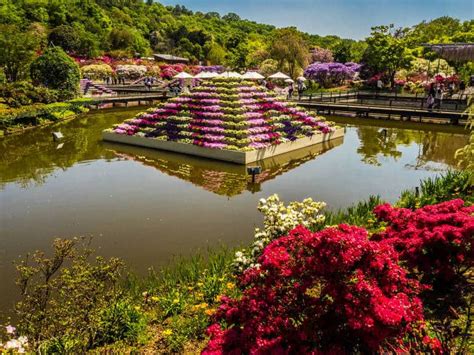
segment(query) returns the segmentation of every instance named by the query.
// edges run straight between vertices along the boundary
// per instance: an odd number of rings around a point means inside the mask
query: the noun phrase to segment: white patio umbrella
[[[265,77],[257,72],[253,71],[249,71],[242,75],[242,79],[255,80],[261,80],[265,78]]]
[[[307,79],[303,76],[301,76],[297,78],[297,81],[306,81]]]
[[[213,78],[219,75],[218,73],[213,72],[203,71],[194,76],[194,78],[201,79],[208,79]]]
[[[173,78],[178,79],[193,79],[193,76],[185,72],[182,72],[178,74],[173,77]]]
[[[289,79],[291,78],[287,75],[281,72],[278,72],[268,77],[268,79],[281,79],[286,80],[284,79]]]
[[[288,83],[294,83],[294,80],[290,79],[286,79],[285,82]]]
[[[224,72],[217,76],[220,78],[242,78],[242,75],[236,72],[231,72],[228,71]]]

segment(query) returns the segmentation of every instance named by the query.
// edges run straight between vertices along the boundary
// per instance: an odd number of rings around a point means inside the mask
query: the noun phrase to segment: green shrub
[[[51,89],[55,89],[60,91],[61,99],[68,99],[72,98],[77,94],[80,77],[80,71],[78,66],[60,47],[50,47],[42,55],[35,59],[31,65],[30,70],[31,77],[34,83],[45,86]]]
[[[399,200],[396,206],[414,209],[427,205],[434,204],[453,199],[460,198],[464,200],[469,204],[474,204],[474,187],[472,183],[472,172],[468,171],[448,171],[446,174],[432,178],[428,178],[421,181],[420,186],[418,190],[411,190],[403,191]]]
[[[19,82],[9,83],[0,85],[0,95],[10,107],[19,107],[39,103],[52,103],[58,101],[59,94],[56,90],[52,90],[42,86],[35,86],[28,82],[21,81]]]
[[[135,340],[144,327],[144,320],[120,286],[124,269],[123,262],[117,258],[105,259],[101,257],[91,258],[92,252],[87,241],[83,239],[64,240],[56,239],[53,244],[54,253],[49,257],[39,251],[23,259],[17,266],[19,275],[17,282],[21,291],[21,299],[16,308],[19,321],[18,328],[20,334],[27,336],[34,349],[42,349],[45,353],[61,352],[81,353],[107,343],[123,340]]]
[[[146,319],[143,314],[136,309],[129,300],[121,300],[105,309],[100,316],[100,326],[95,337],[95,344],[100,345],[111,344],[120,340],[124,340],[130,342],[136,341],[141,333],[146,329]]]

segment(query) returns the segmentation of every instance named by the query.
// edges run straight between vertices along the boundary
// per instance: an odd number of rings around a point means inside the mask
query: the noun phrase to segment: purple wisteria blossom
[[[345,64],[336,62],[330,63],[314,63],[310,65],[306,68],[304,72],[304,76],[317,82],[324,87],[328,87],[334,85],[341,85],[344,81],[353,79],[358,71],[360,70],[360,65],[355,63],[350,62]]]

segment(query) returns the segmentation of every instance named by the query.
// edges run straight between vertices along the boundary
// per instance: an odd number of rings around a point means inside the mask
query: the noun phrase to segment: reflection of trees
[[[24,186],[32,182],[39,184],[44,183],[48,176],[57,169],[66,169],[78,162],[88,160],[100,158],[112,158],[113,154],[106,151],[100,142],[102,130],[110,127],[110,126],[134,115],[134,111],[121,112],[107,111],[91,113],[70,121],[59,123],[48,127],[34,129],[21,135],[8,136],[0,140],[0,186],[9,181],[14,181]],[[61,131],[66,138],[62,142],[52,142],[52,131]]]
[[[361,126],[356,129],[360,140],[360,145],[357,151],[362,157],[363,162],[373,165],[381,165],[378,158],[380,155],[384,157],[390,157],[397,160],[403,155],[399,148],[401,146],[408,146],[412,144],[419,144],[419,151],[416,160],[415,168],[419,168],[424,166],[430,162],[439,162],[451,166],[455,166],[454,155],[456,150],[466,144],[467,136],[460,134],[430,131],[413,130],[394,128],[384,128],[365,126]]]

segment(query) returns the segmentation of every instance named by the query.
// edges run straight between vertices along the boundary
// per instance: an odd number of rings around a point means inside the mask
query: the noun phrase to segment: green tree
[[[351,43],[347,41],[342,41],[336,45],[333,50],[334,59],[336,62],[345,63],[351,61]]]
[[[55,46],[59,46],[63,48],[67,52],[73,52],[80,48],[81,39],[76,29],[70,26],[66,25],[62,25],[53,29],[49,35],[48,38],[49,43]]]
[[[30,70],[31,77],[34,83],[45,86],[49,88],[59,90],[65,99],[74,97],[77,93],[80,76],[79,66],[59,47],[51,47],[46,50],[44,54],[35,59],[31,65]]]
[[[17,26],[11,25],[0,25],[0,64],[8,81],[15,81],[23,79],[27,76],[28,68],[35,55],[35,52],[38,47],[38,40],[29,32],[21,32]]]
[[[207,54],[207,60],[212,64],[223,64],[225,60],[226,55],[226,51],[223,47],[216,43],[212,43],[209,48],[209,50]]]
[[[294,27],[289,27],[276,30],[273,39],[270,50],[271,57],[279,62],[279,69],[282,70],[286,67],[290,76],[294,78],[297,76],[297,70],[306,66],[308,61],[309,49],[300,32]]]
[[[410,63],[413,58],[408,48],[408,42],[405,38],[409,30],[403,29],[394,29],[393,25],[388,26],[381,26],[373,27],[371,34],[366,40],[368,46],[364,54],[363,61],[374,73],[385,73],[388,77],[393,88],[397,70],[411,67]]]

